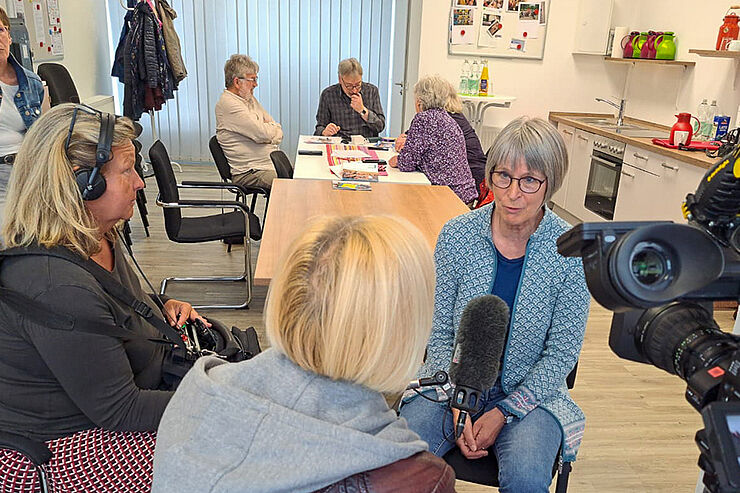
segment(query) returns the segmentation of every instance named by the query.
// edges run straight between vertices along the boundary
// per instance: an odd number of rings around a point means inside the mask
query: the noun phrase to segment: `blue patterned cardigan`
[[[583,436],[585,420],[584,414],[569,395],[565,379],[578,360],[584,336],[590,301],[580,258],[564,258],[557,253],[556,243],[557,237],[571,227],[546,207],[544,217],[527,244],[524,263],[515,299],[501,373],[502,388],[508,396],[499,404],[519,419],[538,406],[550,412],[560,424],[563,432],[562,457],[564,461],[573,461]],[[434,254],[437,278],[433,323],[426,362],[419,371],[420,376],[431,376],[436,370],[449,368],[457,330],[463,310],[472,298],[492,293],[497,266],[496,254],[490,227],[494,203],[451,219],[440,232]]]

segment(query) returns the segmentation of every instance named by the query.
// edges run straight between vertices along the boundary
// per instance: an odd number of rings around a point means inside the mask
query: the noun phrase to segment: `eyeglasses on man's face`
[[[340,78],[341,81],[345,88],[349,90],[360,90],[362,86],[362,81],[360,80],[359,82],[351,84],[346,82],[343,78]]]
[[[511,176],[505,171],[494,171],[491,176],[491,182],[496,188],[507,189],[512,183],[512,181],[516,180],[521,191],[525,193],[532,194],[538,192],[543,184],[547,180],[541,180],[532,176],[527,175],[519,178],[515,178]]]
[[[251,83],[256,84],[258,83],[258,76],[254,75],[256,76],[251,77],[241,76],[243,77],[238,77],[239,79],[244,80]]]

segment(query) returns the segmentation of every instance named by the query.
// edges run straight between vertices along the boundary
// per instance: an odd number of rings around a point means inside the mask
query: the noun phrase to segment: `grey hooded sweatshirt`
[[[311,492],[357,473],[381,467],[426,450],[427,446],[386,403],[381,394],[362,386],[343,381],[335,381],[300,368],[278,351],[269,349],[251,360],[238,363],[226,363],[212,356],[199,359],[185,377],[165,410],[158,432],[154,462],[153,492]]]

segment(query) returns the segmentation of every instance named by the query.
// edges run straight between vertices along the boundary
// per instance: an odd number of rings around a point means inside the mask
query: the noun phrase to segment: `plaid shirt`
[[[348,135],[362,135],[366,137],[376,137],[385,127],[385,118],[381,104],[378,88],[370,83],[362,82],[361,93],[365,107],[368,111],[367,122],[351,106],[351,100],[342,89],[341,85],[337,84],[327,87],[321,94],[316,117],[316,125],[314,135],[321,135],[326,126],[330,123],[334,123],[340,127],[340,133]]]

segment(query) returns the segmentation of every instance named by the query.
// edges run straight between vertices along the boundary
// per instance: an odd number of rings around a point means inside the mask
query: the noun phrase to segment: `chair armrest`
[[[157,205],[166,208],[231,208],[238,209],[246,215],[253,214],[244,203],[237,201],[207,200],[182,200],[172,203],[162,202],[159,196],[158,196],[156,201]]]
[[[200,188],[223,189],[227,189],[242,192],[245,196],[254,193],[259,193],[267,196],[268,192],[264,188],[252,186],[241,185],[233,183],[215,182],[193,181],[183,181],[177,188]]]
[[[0,432],[0,448],[12,449],[19,452],[24,455],[33,462],[36,467],[47,463],[52,458],[52,454],[44,442],[38,442],[16,434],[8,432]]]

